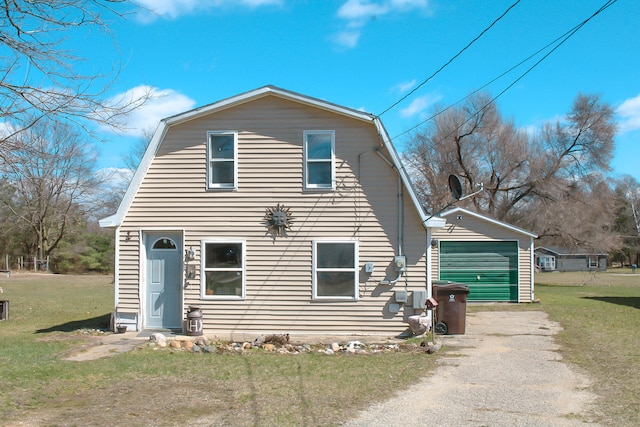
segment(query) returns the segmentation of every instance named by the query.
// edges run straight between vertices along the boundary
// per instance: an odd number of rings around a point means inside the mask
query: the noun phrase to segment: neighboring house
[[[443,229],[435,230],[432,235],[433,240],[432,271],[434,280],[449,281],[467,284],[470,290],[468,301],[495,301],[532,302],[534,298],[534,263],[533,258],[534,248],[533,241],[537,235],[514,226],[462,208],[455,208],[440,214],[448,222]]]
[[[586,251],[578,249],[570,249],[550,246],[548,247],[540,247],[535,249],[536,265],[541,271],[557,271],[561,272],[576,271],[606,271],[607,267],[607,254]]]
[[[115,322],[133,330],[184,329],[189,306],[200,306],[204,333],[233,338],[268,333],[353,335],[396,335],[406,330],[408,317],[424,314],[425,300],[430,295],[431,229],[445,226],[445,219],[426,217],[381,121],[373,115],[281,89],[267,86],[162,120],[116,214],[99,222],[102,226],[116,229],[115,281]]]

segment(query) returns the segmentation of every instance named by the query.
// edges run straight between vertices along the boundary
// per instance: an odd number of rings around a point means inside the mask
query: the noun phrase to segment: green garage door
[[[445,280],[467,284],[470,289],[468,300],[475,301],[518,301],[518,242],[463,242],[441,241],[440,246],[440,280]]]

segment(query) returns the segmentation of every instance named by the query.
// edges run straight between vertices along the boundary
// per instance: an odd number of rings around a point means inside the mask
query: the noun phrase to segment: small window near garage
[[[207,153],[208,162],[207,171],[207,189],[235,189],[237,186],[237,132],[233,131],[211,131],[206,135],[208,136]]]
[[[348,299],[353,300],[357,299],[357,270],[358,260],[357,251],[358,247],[356,242],[324,241],[315,241],[313,251],[313,299]]]
[[[593,256],[589,256],[588,259],[588,267],[591,269],[595,269],[599,267],[597,257]]]
[[[202,254],[204,254],[203,265],[203,298],[222,299],[243,299],[245,296],[245,246],[244,242],[203,242]]]
[[[555,257],[551,256],[538,256],[537,259],[537,266],[544,270],[555,270]]]
[[[335,131],[304,131],[304,183],[305,189],[333,189],[335,180],[334,150],[335,150]]]

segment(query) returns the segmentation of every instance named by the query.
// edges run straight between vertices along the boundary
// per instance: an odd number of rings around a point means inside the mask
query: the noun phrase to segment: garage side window
[[[202,254],[204,254],[203,269],[204,284],[202,297],[212,299],[243,299],[245,296],[245,242],[203,242]]]
[[[237,132],[231,131],[211,131],[206,135],[208,136],[207,153],[208,160],[207,173],[207,189],[233,189],[237,188]]]
[[[348,299],[353,300],[357,299],[357,283],[358,247],[357,242],[334,242],[315,241],[313,251],[313,299]]]

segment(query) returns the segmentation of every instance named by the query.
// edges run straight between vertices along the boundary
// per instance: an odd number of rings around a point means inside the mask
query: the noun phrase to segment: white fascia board
[[[375,117],[374,122],[382,141],[390,156],[392,161],[395,166],[410,197],[420,217],[422,225],[426,228],[441,228],[446,225],[446,221],[444,218],[434,217],[429,218],[421,205],[411,181],[389,137],[387,132],[379,118]]]
[[[456,207],[441,214],[442,217],[447,217],[452,215],[461,213],[472,216],[479,219],[483,220],[498,226],[518,233],[523,234],[532,238],[538,238],[537,234],[533,233],[512,225],[475,212],[466,209],[461,207]]]
[[[99,222],[100,227],[105,228],[115,227],[115,223],[117,215],[115,214],[105,218],[100,219]]]
[[[154,158],[160,143],[163,139],[166,133],[167,125],[165,121],[161,120],[159,125],[156,130],[134,175],[120,204],[117,213],[99,221],[100,227],[107,228],[119,227],[122,223],[145,176]]]
[[[446,226],[446,220],[445,218],[437,217],[433,217],[424,221],[423,223],[425,227],[436,228],[442,228]]]

